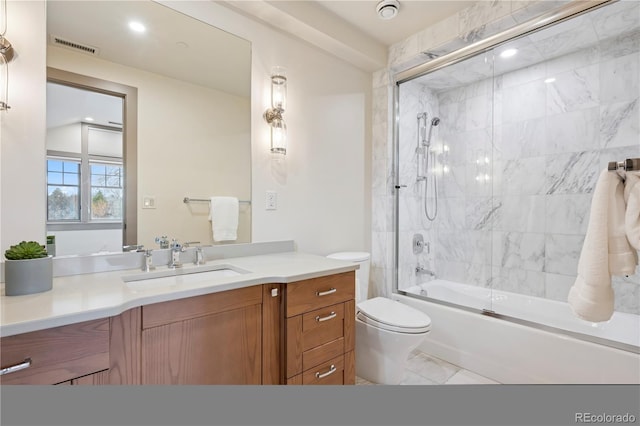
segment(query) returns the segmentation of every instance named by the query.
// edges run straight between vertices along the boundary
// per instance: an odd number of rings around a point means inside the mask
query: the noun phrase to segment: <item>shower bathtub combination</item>
[[[577,276],[577,267],[588,224],[592,197],[600,171],[615,163],[613,174],[640,156],[640,2],[631,1],[570,2],[535,19],[458,50],[439,56],[425,52],[434,59],[394,75],[394,224],[395,230],[393,298],[428,313],[434,325],[421,350],[504,383],[640,383],[640,273],[612,277],[615,311],[610,321],[588,322],[574,315],[566,299]]]

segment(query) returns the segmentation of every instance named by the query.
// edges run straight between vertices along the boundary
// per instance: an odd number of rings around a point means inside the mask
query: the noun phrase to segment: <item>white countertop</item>
[[[155,283],[141,281],[125,282],[123,277],[146,274],[153,276],[168,272],[166,266],[158,266],[156,270],[148,273],[135,269],[58,277],[54,278],[52,290],[37,294],[18,296],[0,296],[0,337],[18,334],[117,315],[131,308],[154,303],[268,283],[288,283],[328,275],[357,270],[358,264],[297,252],[285,252],[263,255],[231,258],[209,261],[203,266],[185,265],[176,272],[181,274],[214,269],[218,267],[232,269],[243,273],[236,276],[218,276],[205,280],[186,280],[176,274],[175,278],[159,280]]]

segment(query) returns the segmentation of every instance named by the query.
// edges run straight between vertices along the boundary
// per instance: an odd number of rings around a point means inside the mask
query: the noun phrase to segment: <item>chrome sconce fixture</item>
[[[270,150],[272,154],[286,155],[286,125],[283,116],[286,107],[287,87],[287,80],[285,70],[280,67],[276,67],[272,70],[271,79],[271,108],[267,109],[263,115],[264,119],[271,126],[271,145]]]
[[[12,45],[5,37],[7,26],[7,0],[2,0],[1,5],[2,11],[1,9],[0,23],[2,26],[0,29],[0,111],[8,110],[10,107],[8,104],[8,80],[9,78],[8,73],[9,69],[8,64],[13,58],[14,52]]]

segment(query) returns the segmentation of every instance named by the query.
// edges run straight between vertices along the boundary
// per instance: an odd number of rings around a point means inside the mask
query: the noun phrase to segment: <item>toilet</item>
[[[370,263],[370,254],[365,252],[341,252],[328,255],[329,258],[355,262],[359,264],[359,268],[356,272],[356,376],[375,383],[393,385],[401,382],[410,352],[419,346],[431,329],[431,319],[421,311],[390,299],[382,297],[367,299]]]

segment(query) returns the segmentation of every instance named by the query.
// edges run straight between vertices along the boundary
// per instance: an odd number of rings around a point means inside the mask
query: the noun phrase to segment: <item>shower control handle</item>
[[[415,254],[419,254],[423,252],[426,247],[427,251],[428,255],[430,252],[430,247],[428,242],[425,243],[424,238],[422,234],[414,234],[413,239],[412,248],[413,246],[413,253]]]

